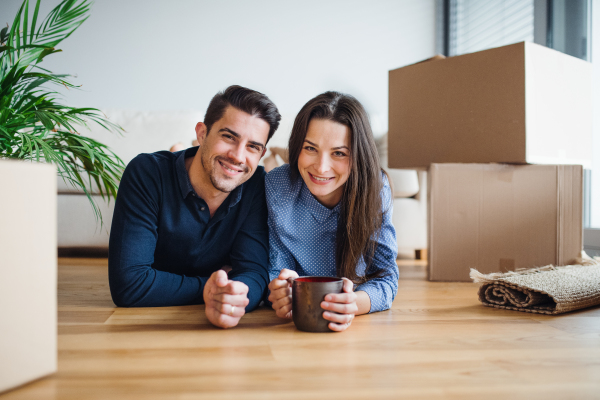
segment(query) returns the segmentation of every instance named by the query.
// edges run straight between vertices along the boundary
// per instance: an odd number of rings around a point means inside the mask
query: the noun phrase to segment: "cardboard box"
[[[0,187],[2,191],[0,198],[0,209],[3,213],[0,228],[0,246],[2,250],[0,270],[0,393],[56,371],[57,367],[57,277],[56,168],[52,165],[27,162],[0,161]]]
[[[394,70],[389,72],[389,168],[428,168],[431,163],[479,163],[498,162],[503,163],[580,164],[590,168],[592,156],[592,69],[590,63],[533,43],[524,42],[470,54],[418,63]]]
[[[455,164],[431,164],[429,177],[429,279],[437,281],[469,281],[469,268],[475,268],[483,273],[498,272],[549,265],[567,265],[580,255],[583,242],[582,212],[583,172],[582,166],[564,165]]]

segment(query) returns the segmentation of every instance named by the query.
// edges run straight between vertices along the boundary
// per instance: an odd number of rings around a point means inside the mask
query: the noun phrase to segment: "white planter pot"
[[[0,392],[7,390],[52,373],[57,370],[57,265],[56,212],[56,168],[51,165],[27,162],[0,161],[0,210],[2,217],[0,221]]]

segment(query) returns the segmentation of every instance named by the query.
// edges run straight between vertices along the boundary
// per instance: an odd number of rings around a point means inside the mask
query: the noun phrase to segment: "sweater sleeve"
[[[370,313],[374,312],[386,310],[390,308],[397,293],[399,274],[398,267],[396,263],[397,253],[397,245],[395,229],[392,223],[392,203],[391,189],[386,178],[384,176],[384,187],[381,194],[383,211],[384,211],[381,230],[377,238],[377,245],[371,265],[368,272],[374,272],[380,270],[384,270],[384,275],[357,286],[356,290],[360,290],[364,291],[368,294],[371,301]]]
[[[267,223],[267,207],[265,198],[264,171],[260,177],[259,189],[253,199],[251,208],[235,238],[230,257],[232,269],[229,275],[231,279],[245,283],[249,289],[248,295],[249,303],[246,309],[247,313],[257,307],[263,297],[269,282],[268,268],[269,252],[269,237]]]
[[[157,270],[152,267],[158,235],[157,225],[161,199],[161,178],[156,163],[150,156],[142,154],[131,161],[124,172],[120,185],[114,211],[109,244],[109,282],[111,295],[115,304],[121,307],[173,306],[177,305],[198,304],[203,302],[202,289],[206,279],[195,276],[186,276]]]

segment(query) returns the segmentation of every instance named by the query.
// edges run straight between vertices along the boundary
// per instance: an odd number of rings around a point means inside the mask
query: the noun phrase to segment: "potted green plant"
[[[30,19],[30,0],[24,0],[11,26],[4,27],[0,32],[0,158],[54,163],[57,167],[58,173],[66,182],[82,189],[89,199],[97,218],[102,224],[102,216],[91,194],[93,182],[104,200],[116,198],[118,184],[125,166],[122,160],[105,145],[93,139],[80,134],[79,130],[90,122],[97,123],[107,130],[119,134],[123,131],[121,127],[110,122],[98,109],[70,107],[61,103],[61,95],[52,89],[57,87],[76,88],[69,80],[70,75],[54,73],[40,66],[44,58],[61,51],[56,46],[72,34],[89,16],[91,3],[87,0],[64,0],[48,14],[38,26],[40,1],[37,0]]]

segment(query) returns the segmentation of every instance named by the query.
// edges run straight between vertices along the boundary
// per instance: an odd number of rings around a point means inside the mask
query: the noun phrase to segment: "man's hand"
[[[292,319],[292,291],[291,286],[287,279],[290,278],[298,278],[298,275],[294,270],[282,269],[278,277],[272,280],[269,284],[270,295],[269,295],[268,299],[272,304],[273,309],[276,311],[276,315],[281,318]]]
[[[239,322],[240,318],[245,314],[245,307],[249,304],[249,299],[247,298],[248,286],[241,282],[228,280],[227,273],[223,270],[218,270],[211,275],[204,287],[203,294],[205,305],[205,313],[208,319],[213,325],[223,328],[230,328],[236,326]]]

